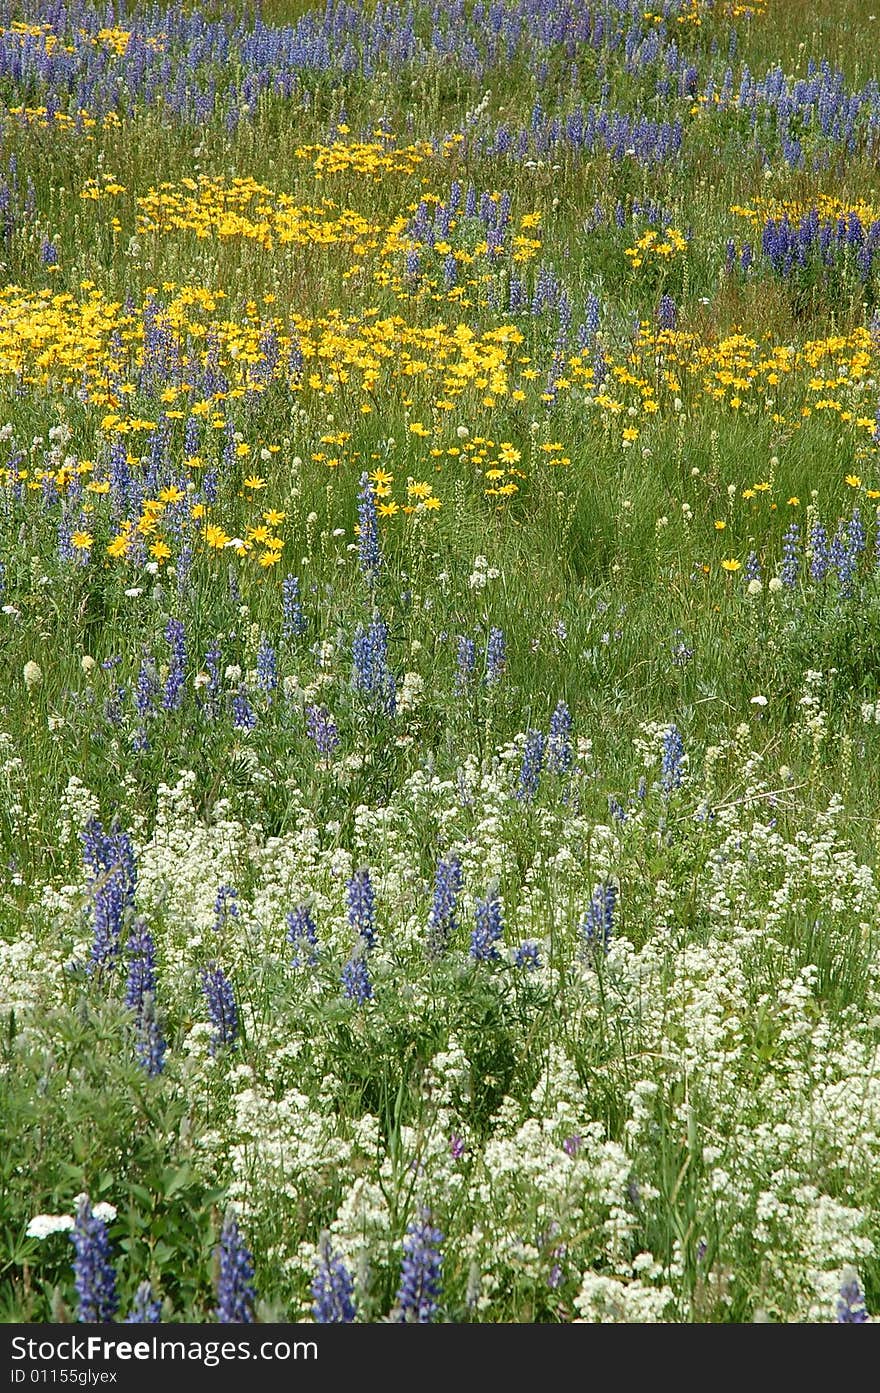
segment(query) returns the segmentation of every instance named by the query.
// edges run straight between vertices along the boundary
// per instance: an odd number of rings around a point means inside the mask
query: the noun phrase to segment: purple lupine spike
[[[374,708],[391,717],[397,712],[396,681],[388,663],[387,626],[377,614],[368,627],[358,626],[352,645],[353,667],[353,681],[355,688],[366,695]]]
[[[447,947],[450,937],[457,927],[457,899],[462,887],[462,871],[460,859],[454,853],[438,860],[435,873],[435,883],[433,900],[428,919],[428,937],[429,951],[436,956],[441,955]]]
[[[783,538],[783,560],[780,575],[780,579],[785,587],[792,588],[796,585],[800,568],[799,553],[799,527],[796,522],[792,522],[787,529]]]
[[[317,930],[309,907],[305,904],[300,904],[286,916],[287,932],[287,941],[294,949],[292,961],[295,967],[312,966],[317,960]]]
[[[223,1047],[235,1047],[238,1031],[238,1013],[232,986],[221,967],[213,961],[201,970],[201,980],[213,1033],[210,1048],[210,1053],[215,1054]]]
[[[403,1245],[403,1256],[394,1317],[398,1323],[431,1323],[439,1312],[439,1300],[442,1293],[442,1279],[443,1261],[441,1250],[444,1234],[433,1225],[430,1210],[423,1209],[418,1220],[409,1226]]]
[[[683,763],[685,755],[684,745],[681,734],[675,725],[671,724],[666,730],[663,740],[663,750],[661,766],[661,777],[664,789],[668,793],[681,785]]]
[[[252,731],[257,726],[257,718],[249,701],[246,688],[242,685],[233,697],[231,703],[233,728],[248,732]]]
[[[554,711],[550,722],[547,746],[547,768],[550,773],[564,774],[570,771],[573,761],[573,753],[571,740],[572,726],[572,718],[570,710],[564,701],[560,701]]]
[[[312,1308],[313,1318],[316,1323],[353,1323],[357,1314],[353,1298],[354,1288],[353,1279],[340,1255],[332,1250],[329,1234],[323,1233],[319,1245],[319,1254],[311,1287],[313,1302]]]
[[[541,965],[538,942],[532,940],[524,940],[514,951],[514,964],[519,967],[523,967],[530,971],[536,971]]]
[[[155,1298],[150,1281],[144,1281],[138,1287],[133,1305],[123,1323],[161,1323],[161,1316],[162,1304],[161,1299]]]
[[[587,947],[595,951],[600,950],[606,954],[609,950],[614,928],[614,918],[617,895],[617,889],[614,883],[607,881],[594,886],[590,903],[580,927],[580,931]]]
[[[503,935],[503,923],[502,910],[497,887],[491,886],[487,892],[486,898],[475,905],[475,926],[471,933],[470,956],[476,961],[488,961],[497,960],[500,956],[496,945]]]
[[[373,989],[365,956],[364,951],[356,949],[344,966],[341,973],[341,983],[347,998],[360,1006],[373,997]]]
[[[284,638],[289,640],[301,636],[306,630],[306,622],[301,605],[299,591],[299,580],[297,576],[287,575],[282,582],[282,633]]]
[[[544,763],[545,737],[540,730],[529,730],[526,736],[518,782],[514,795],[521,802],[532,803],[538,790],[540,775]]]
[[[73,1266],[78,1303],[77,1320],[86,1323],[107,1323],[112,1321],[118,1308],[115,1271],[110,1259],[110,1247],[106,1224],[93,1214],[88,1196],[82,1196],[78,1206],[73,1229],[70,1235],[75,1251]]]
[[[371,587],[375,587],[383,563],[374,491],[368,474],[364,471],[360,478],[360,487],[358,497],[358,515],[359,525],[358,548],[359,563],[363,576]]]
[[[240,918],[240,911],[238,903],[238,890],[231,885],[223,884],[218,887],[215,899],[214,910],[214,931],[219,933],[223,931],[231,920]]]
[[[504,633],[500,628],[494,627],[490,629],[487,643],[485,680],[488,685],[494,685],[499,682],[506,669],[506,645]]]
[[[657,312],[657,322],[659,330],[675,330],[678,318],[678,308],[674,299],[670,294],[664,294],[660,300]]]
[[[836,1323],[866,1323],[868,1319],[864,1295],[858,1279],[858,1275],[853,1268],[847,1268],[844,1272],[839,1292],[836,1315]]]
[[[355,871],[352,877],[348,882],[346,895],[349,923],[360,935],[368,949],[374,948],[376,939],[375,928],[375,895],[372,885],[368,868],[364,867]]]
[[[135,1055],[139,1064],[150,1077],[156,1077],[163,1072],[167,1047],[156,1014],[155,1001],[152,993],[144,993],[136,1020],[135,1047]]]
[[[220,1269],[217,1290],[217,1307],[215,1313],[217,1321],[221,1323],[253,1323],[255,1295],[253,1258],[242,1238],[236,1218],[230,1210],[225,1217],[220,1237],[219,1252]]]
[[[830,554],[826,530],[818,520],[812,527],[809,542],[811,557],[810,571],[812,579],[820,583],[825,577],[830,567]]]
[[[324,705],[309,704],[305,708],[306,731],[323,759],[329,759],[340,742],[338,730],[329,710]]]
[[[99,820],[92,818],[82,833],[84,862],[89,875],[94,927],[94,939],[89,961],[89,972],[111,969],[116,963],[124,918],[133,905],[137,875],[133,848],[127,833],[117,830],[106,834]]]
[[[467,690],[473,677],[476,665],[476,653],[474,640],[462,635],[457,638],[456,649],[456,665],[455,688],[456,695],[460,695]]]
[[[156,989],[156,977],[155,944],[151,933],[144,919],[136,919],[128,942],[129,968],[125,1002],[127,1007],[139,1014],[142,1007],[144,996],[148,993],[154,994]]]
[[[165,636],[171,651],[171,658],[163,694],[162,707],[168,711],[175,711],[181,707],[183,700],[187,655],[186,633],[183,622],[172,616],[168,621]]]
[[[265,693],[270,694],[277,689],[278,683],[277,656],[274,649],[269,643],[263,635],[256,656],[256,666],[257,684]]]

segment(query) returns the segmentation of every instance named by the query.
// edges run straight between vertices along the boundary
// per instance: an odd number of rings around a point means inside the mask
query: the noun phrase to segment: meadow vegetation
[[[142,1320],[860,1322],[880,1312],[880,188],[879,17],[857,0],[416,0],[412,5],[267,0],[261,10],[134,3],[21,6],[0,0],[0,1130],[0,1318],[6,1321]]]

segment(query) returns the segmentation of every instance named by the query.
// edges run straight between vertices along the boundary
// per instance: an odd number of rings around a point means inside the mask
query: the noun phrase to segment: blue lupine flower
[[[294,949],[292,961],[294,966],[299,967],[314,964],[317,960],[317,930],[309,908],[306,904],[300,904],[286,916],[288,942]]]
[[[573,754],[571,738],[572,726],[572,716],[565,701],[560,701],[555,709],[550,722],[547,746],[547,767],[549,772],[562,774],[570,772],[573,761]]]
[[[139,1014],[142,1008],[144,996],[148,993],[155,994],[156,984],[155,944],[151,933],[143,919],[137,919],[134,924],[128,943],[129,967],[125,1001],[127,1007]]]
[[[256,657],[256,669],[257,683],[262,690],[267,693],[273,692],[278,686],[277,660],[275,651],[264,636],[261,640]]]
[[[206,653],[204,661],[205,669],[208,679],[206,690],[208,696],[212,698],[216,697],[220,690],[220,667],[222,655],[219,645],[215,643]]]
[[[471,934],[470,955],[476,961],[498,960],[499,954],[496,944],[501,939],[503,932],[502,908],[496,887],[491,887],[488,891],[485,899],[475,905],[475,926]]]
[[[375,896],[368,868],[364,867],[357,870],[347,884],[347,902],[349,923],[359,933],[368,949],[373,948],[375,944]]]
[[[347,961],[342,970],[341,981],[346,997],[359,1005],[363,1004],[373,996],[373,990],[365,957],[363,953],[356,950],[352,957]]]
[[[471,638],[464,636],[458,636],[456,647],[456,666],[455,691],[458,696],[468,689],[474,673],[476,664],[476,656],[475,643]]]
[[[307,626],[300,602],[299,591],[299,578],[293,575],[287,575],[282,582],[282,633],[285,639],[290,639],[298,637],[306,631]]]
[[[586,298],[585,307],[585,317],[584,326],[587,334],[590,338],[594,338],[600,327],[600,303],[598,298],[593,292],[589,292]],[[580,349],[586,348],[586,343],[578,345]]]
[[[826,576],[830,563],[830,558],[827,535],[825,530],[821,523],[816,521],[811,530],[809,544],[811,555],[810,573],[813,579],[818,582],[822,581]]]
[[[660,300],[657,315],[658,327],[662,330],[675,330],[678,317],[678,309],[674,298],[668,294],[664,294]]]
[[[843,1281],[840,1288],[837,1306],[836,1323],[866,1323],[868,1319],[865,1303],[864,1294],[860,1286],[857,1273],[851,1268],[845,1270]]]
[[[853,555],[857,556],[865,549],[866,539],[864,525],[862,521],[860,509],[856,506],[852,511],[846,530],[849,549]]]
[[[682,777],[682,769],[685,753],[682,737],[677,727],[672,723],[667,729],[663,738],[663,750],[661,768],[661,776],[664,789],[667,793],[681,785]]]
[[[608,952],[613,934],[617,889],[613,882],[606,881],[594,886],[590,904],[579,928],[588,948]]]
[[[187,658],[186,632],[183,622],[172,616],[168,621],[165,635],[166,641],[171,649],[171,659],[165,685],[162,704],[164,709],[170,711],[178,710],[182,704]]]
[[[852,594],[852,585],[858,563],[858,553],[853,546],[849,532],[842,519],[833,537],[829,550],[829,562],[836,574],[841,593],[846,596]]]
[[[134,702],[136,710],[142,721],[151,711],[154,703],[158,685],[154,660],[150,656],[146,656],[141,663],[134,693]]]
[[[783,585],[789,588],[793,588],[797,582],[799,571],[799,558],[798,554],[799,538],[799,525],[794,522],[789,525],[783,537],[783,560],[780,575]]]
[[[200,444],[201,424],[198,417],[191,414],[186,419],[184,430],[184,455],[189,458],[198,456],[200,452]]]
[[[136,1020],[135,1047],[135,1055],[140,1065],[150,1077],[157,1077],[163,1070],[167,1047],[156,1014],[155,1001],[152,993],[144,993]]]
[[[241,1236],[236,1218],[230,1211],[226,1216],[221,1232],[219,1249],[220,1269],[217,1292],[216,1320],[221,1323],[253,1323],[255,1294],[253,1259]]]
[[[750,551],[745,564],[744,571],[744,578],[747,583],[761,578],[761,568],[759,559],[757,555],[754,551]]]
[[[214,1029],[210,1049],[211,1054],[216,1054],[222,1047],[235,1045],[238,1031],[238,1014],[232,987],[221,967],[214,961],[201,970],[201,979],[210,1021]]]
[[[430,1211],[423,1209],[418,1221],[410,1225],[404,1240],[400,1280],[394,1316],[398,1323],[430,1323],[439,1312],[439,1298],[442,1293],[442,1276],[443,1260],[441,1252],[443,1233],[432,1225]]]
[[[382,566],[382,556],[374,491],[368,474],[364,471],[360,478],[360,488],[358,496],[358,512],[359,526],[358,551],[360,568],[369,585],[375,586]]]
[[[506,668],[506,645],[503,631],[499,628],[494,627],[490,629],[487,644],[485,681],[489,685],[494,685],[498,683]]]
[[[340,742],[337,726],[327,708],[322,705],[310,704],[305,707],[306,730],[309,737],[314,743],[319,754],[325,759],[329,758]]]
[[[428,918],[428,938],[430,951],[436,955],[444,952],[450,937],[457,927],[457,899],[462,886],[462,871],[459,859],[454,853],[438,860],[435,873],[435,884],[433,901]]]
[[[232,699],[232,706],[233,728],[251,732],[257,725],[257,718],[248,699],[246,688],[242,685]]]
[[[236,888],[226,883],[218,887],[214,908],[214,930],[219,933],[225,929],[231,919],[239,919],[238,892]]]
[[[70,1235],[75,1251],[73,1267],[78,1304],[77,1319],[85,1323],[111,1323],[118,1308],[115,1271],[110,1260],[110,1247],[106,1224],[94,1215],[88,1197],[84,1196],[79,1201],[73,1230]]]
[[[539,951],[539,945],[533,940],[524,940],[516,949],[514,955],[514,962],[516,966],[523,967],[530,971],[537,970],[541,965]]]
[[[126,1317],[124,1323],[161,1323],[161,1314],[162,1304],[161,1300],[154,1297],[150,1281],[144,1281],[138,1287],[133,1306]]]
[[[514,796],[522,802],[531,803],[534,799],[538,788],[540,775],[544,760],[545,737],[541,731],[531,730],[527,732],[517,788]]]
[[[105,833],[99,820],[92,818],[82,833],[84,863],[89,874],[94,928],[94,937],[89,964],[90,971],[112,968],[116,962],[124,917],[133,905],[136,880],[136,871],[133,847],[126,833],[119,831]]]
[[[354,668],[353,679],[355,688],[369,696],[372,706],[390,716],[395,714],[397,705],[396,694],[396,682],[388,664],[387,626],[377,614],[368,627],[358,626],[352,646]]]
[[[311,1283],[313,1320],[317,1323],[350,1323],[355,1320],[356,1312],[353,1298],[354,1282],[340,1255],[334,1253],[331,1247],[329,1235],[325,1233],[321,1236],[315,1274]]]

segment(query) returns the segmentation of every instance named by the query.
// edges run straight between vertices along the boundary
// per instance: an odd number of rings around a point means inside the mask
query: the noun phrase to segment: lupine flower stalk
[[[462,885],[462,873],[460,859],[454,854],[438,860],[435,873],[435,883],[433,900],[428,919],[428,939],[429,951],[437,957],[445,951],[451,935],[457,928],[457,901]]]
[[[613,882],[606,881],[595,886],[592,893],[591,901],[581,925],[581,933],[588,948],[608,953],[614,929],[614,917],[617,895],[617,888]]]
[[[847,1268],[844,1273],[837,1304],[836,1323],[866,1323],[868,1319],[865,1303],[864,1294],[860,1285],[857,1274],[853,1268]]]
[[[356,1311],[353,1297],[354,1287],[353,1279],[340,1255],[332,1250],[329,1236],[326,1232],[321,1238],[316,1269],[311,1286],[313,1302],[313,1318],[316,1323],[351,1323],[355,1321]]]
[[[233,1047],[236,1043],[238,1031],[238,1014],[232,986],[220,966],[213,962],[201,970],[201,980],[213,1033],[210,1050],[214,1055],[223,1047]]]
[[[241,1236],[237,1220],[229,1211],[225,1218],[220,1237],[219,1252],[220,1267],[217,1294],[216,1320],[221,1323],[253,1323],[255,1294],[253,1259]]]
[[[300,904],[286,916],[287,932],[287,939],[294,951],[292,961],[294,966],[299,967],[315,964],[317,957],[317,930],[309,907],[305,904]]]
[[[368,473],[364,472],[360,478],[360,488],[358,496],[358,511],[359,529],[358,548],[359,562],[362,574],[372,588],[376,585],[382,565],[382,556],[374,492]]]
[[[475,908],[475,926],[471,934],[470,955],[475,961],[489,961],[498,959],[499,953],[496,944],[501,939],[503,932],[502,910],[497,888],[491,887],[484,900],[478,902]]]
[[[400,1323],[431,1323],[439,1312],[439,1299],[442,1293],[442,1276],[443,1260],[441,1252],[443,1233],[432,1224],[430,1211],[423,1209],[418,1220],[409,1226],[404,1242],[400,1280],[395,1309],[395,1320]]]
[[[94,1215],[88,1197],[84,1196],[79,1201],[73,1229],[70,1235],[75,1251],[73,1265],[75,1284],[78,1301],[77,1319],[84,1323],[107,1323],[112,1321],[118,1308],[115,1271],[110,1259],[110,1247],[106,1224]]]
[[[375,946],[375,895],[372,885],[368,868],[364,867],[357,870],[348,882],[346,895],[349,921],[352,927],[359,933],[368,949]]]
[[[570,771],[573,761],[573,755],[571,739],[572,727],[572,716],[565,701],[560,701],[555,709],[551,718],[547,746],[547,768],[550,773],[564,774]]]
[[[154,1296],[150,1281],[144,1281],[138,1287],[133,1306],[125,1318],[125,1323],[159,1323],[161,1319],[162,1302]]]

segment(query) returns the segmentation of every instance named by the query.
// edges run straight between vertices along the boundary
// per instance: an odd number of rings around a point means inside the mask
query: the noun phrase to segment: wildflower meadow
[[[864,1323],[880,1315],[880,3],[851,0],[268,0],[260,6],[151,0],[0,3],[0,1321],[171,1323]]]

